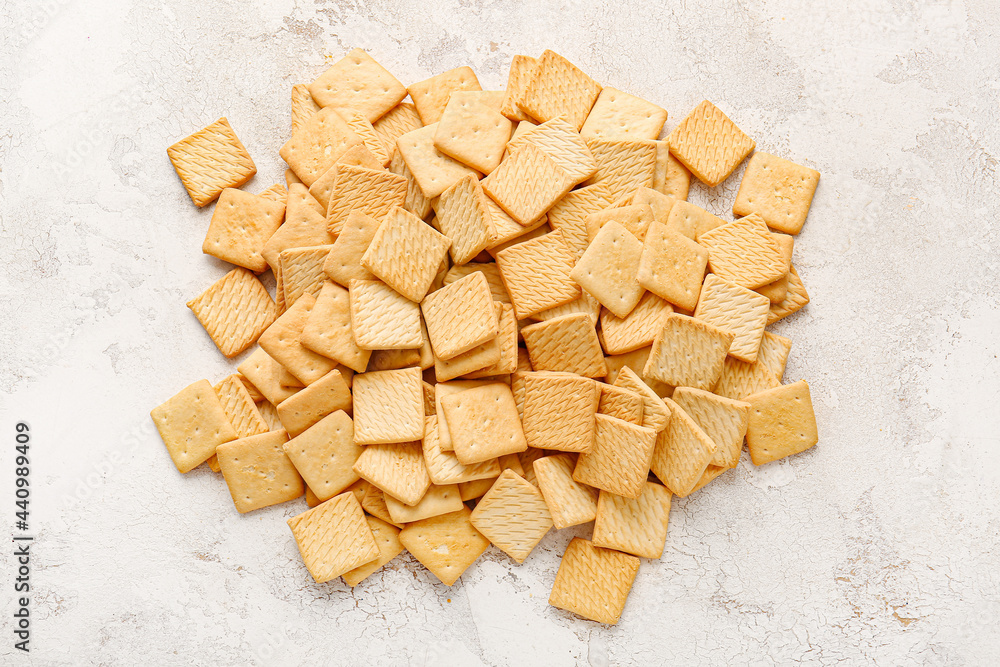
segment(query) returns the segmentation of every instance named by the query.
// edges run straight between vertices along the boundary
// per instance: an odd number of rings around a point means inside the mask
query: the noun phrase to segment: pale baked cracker
[[[450,247],[450,240],[412,214],[401,208],[396,208],[384,218],[361,260],[361,264],[397,292],[411,301],[419,303],[425,296],[438,271]]]
[[[317,296],[326,278],[323,268],[332,245],[315,246],[285,249],[279,255],[279,265],[281,270],[282,290],[286,310],[294,305],[301,296],[305,294]]]
[[[297,177],[292,169],[286,167],[285,172],[286,187],[289,187],[293,184],[302,184],[301,180]]]
[[[632,191],[639,187],[651,187],[656,163],[656,143],[646,140],[600,139],[592,138],[586,140],[597,165],[595,173],[584,183],[588,185],[603,182],[608,186],[616,198]]]
[[[546,50],[539,59],[518,105],[532,117],[543,123],[561,115],[578,130],[582,127],[601,90],[601,85],[588,76],[562,56],[550,50]]]
[[[696,485],[690,493],[694,493],[713,481],[730,468],[717,466],[709,464]]]
[[[452,93],[458,91],[482,91],[481,86],[473,70],[467,66],[461,66],[410,85],[407,89],[424,125],[427,126],[437,122],[441,119]]]
[[[426,296],[420,306],[427,327],[435,357],[445,361],[496,338],[498,332],[498,323],[492,295],[485,274],[473,273]]]
[[[320,500],[324,501],[340,493],[358,481],[359,477],[353,470],[353,466],[364,449],[354,443],[354,432],[352,419],[343,411],[339,410],[324,417],[301,433],[284,444],[285,452],[309,487]]]
[[[444,285],[446,286],[463,278],[474,272],[479,272],[484,275],[488,283],[493,300],[507,304],[512,303],[503,283],[497,264],[493,262],[483,263],[479,262],[468,263],[468,264],[451,266],[444,279]]]
[[[627,389],[606,384],[600,384],[600,401],[598,407],[598,413],[620,419],[638,425],[643,425],[643,414],[644,406],[643,397],[637,393]]]
[[[554,524],[544,499],[538,489],[513,471],[505,470],[498,478],[491,488],[477,503],[470,517],[472,525],[492,543],[506,553],[518,563],[522,563]]]
[[[506,87],[500,110],[503,115],[514,121],[529,121],[530,117],[522,110],[520,105],[526,88],[531,79],[538,61],[530,56],[514,55],[512,58]]]
[[[278,316],[277,308],[264,287],[252,272],[243,268],[235,268],[187,304],[221,352],[226,356],[232,358],[250,347]]]
[[[760,215],[771,229],[790,234],[799,234],[806,219],[820,176],[818,171],[767,153],[756,152],[749,160],[733,205],[734,216],[745,216],[755,212]]]
[[[762,465],[809,449],[818,442],[818,433],[809,385],[804,379],[795,383],[766,390],[749,396],[747,400],[750,404],[749,420],[746,437],[748,449],[754,465]]]
[[[352,279],[363,280],[372,280],[375,276],[359,262],[367,250],[381,222],[366,214],[356,210],[349,213],[339,234],[328,252],[323,268],[326,275],[332,280],[346,287]]]
[[[353,391],[355,430],[355,442],[367,445],[416,441],[422,439],[424,432],[424,414],[422,376],[419,367],[398,370],[371,372],[357,375],[354,381]]]
[[[418,304],[404,297],[382,282],[375,280],[351,280],[349,289],[351,320],[351,325],[355,341],[360,348],[372,350],[403,349],[411,349],[420,347],[423,341],[420,324],[420,309]]]
[[[498,332],[495,342],[500,347],[500,359],[496,362],[479,370],[466,373],[463,376],[473,379],[512,373],[517,369],[518,341],[518,324],[514,314],[513,307],[508,304],[501,304],[500,315],[498,319]]]
[[[253,402],[257,403],[266,399],[264,396],[250,380],[241,373],[237,372],[235,375],[244,386]]]
[[[702,208],[685,201],[678,201],[671,210],[666,223],[668,229],[683,235],[694,241],[698,241],[701,235],[725,224],[725,221]]]
[[[533,462],[545,455],[545,451],[538,448],[528,447],[525,451],[517,453],[516,457],[520,464],[522,469],[518,471],[515,466],[505,464],[506,460],[511,457],[500,457],[499,460],[502,468],[506,466],[516,471],[528,481],[537,487],[538,483],[533,467]]]
[[[539,218],[561,198],[568,193],[578,181],[573,175],[561,167],[555,159],[532,143],[527,143],[517,150],[509,154],[500,164],[482,183],[485,192],[495,201],[516,221],[526,227]]]
[[[657,436],[656,445],[649,468],[664,485],[679,497],[685,497],[691,493],[707,467],[714,459],[718,447],[692,418],[676,403],[669,399],[664,399],[672,413],[668,427]]]
[[[727,356],[723,365],[723,369],[719,379],[712,390],[716,394],[737,400],[743,400],[755,393],[780,386],[780,382],[773,371],[760,360],[753,363],[749,363]]]
[[[442,451],[441,447],[437,414],[425,418],[425,428],[422,447],[425,463],[432,483],[438,485],[458,484],[481,479],[493,478],[499,475],[501,470],[496,458],[467,466],[460,463],[455,453]]]
[[[309,191],[315,201],[321,208],[321,213],[326,214],[341,168],[347,166],[379,172],[384,171],[383,166],[380,162],[363,143],[350,147],[335,160],[330,167],[317,178],[309,187]]]
[[[351,211],[359,211],[381,221],[396,208],[405,205],[407,184],[405,178],[384,170],[377,171],[348,165],[336,165],[337,175],[330,196],[327,212],[328,231],[333,235],[339,235]]]
[[[531,222],[526,228],[512,218],[491,198],[487,196],[485,200],[492,221],[492,234],[489,246],[486,251],[495,258],[498,253],[509,246],[517,244],[545,234],[551,230],[547,224],[547,216],[543,215],[538,220]]]
[[[305,499],[308,507],[311,508],[315,507],[322,503],[308,487],[309,486],[305,486]]]
[[[669,152],[669,143],[665,141],[656,141],[657,152],[656,164],[651,187],[667,196],[680,200],[687,200],[689,191],[691,175],[687,168]]]
[[[441,403],[456,456],[465,466],[505,455],[524,451],[527,446],[515,403],[509,387],[498,383],[492,383],[441,398]]]
[[[374,516],[365,516],[379,550],[379,556],[372,561],[347,572],[342,575],[343,580],[348,586],[355,587],[368,577],[373,574],[404,551],[404,548],[398,537],[400,529]]]
[[[327,281],[321,288],[300,339],[303,345],[359,373],[366,371],[372,351],[360,348],[355,341],[352,325],[349,290]]]
[[[581,136],[605,139],[610,138],[622,138],[656,140],[667,118],[666,110],[643,99],[613,88],[605,87],[601,92],[580,131]]]
[[[317,583],[323,583],[378,558],[380,552],[362,509],[353,493],[345,493],[333,499],[288,520],[306,567]]]
[[[507,144],[508,154],[517,151],[524,145],[531,144],[542,150],[549,157],[564,171],[568,173],[574,183],[579,183],[593,175],[597,168],[597,164],[587,143],[574,126],[561,116],[535,126],[529,126],[529,130],[512,137]]]
[[[385,494],[377,487],[364,480],[360,480],[366,485],[365,494],[361,501],[362,506],[367,513],[399,528],[403,527],[392,523],[385,501]]]
[[[440,515],[461,510],[464,506],[461,499],[459,489],[457,484],[442,486],[431,485],[427,491],[417,504],[413,506],[406,505],[389,495],[385,495],[385,503],[394,523],[405,524]]]
[[[433,143],[438,124],[434,123],[402,135],[397,139],[396,148],[426,199],[433,199],[443,193],[446,189],[465,176],[471,175],[478,179],[480,174],[471,168],[439,151]]]
[[[731,399],[701,390],[687,387],[679,387],[673,393],[672,400],[683,409],[716,445],[717,449],[711,464],[726,468],[732,468],[738,464],[747,427],[750,404],[745,402]]]
[[[284,203],[287,198],[287,190],[284,184],[276,183],[257,194],[259,196],[280,203]]]
[[[586,225],[588,241],[592,244],[598,233],[607,223],[616,222],[621,225],[641,242],[645,237],[650,226],[654,221],[651,207],[647,205],[624,205],[610,207],[587,216]]]
[[[256,172],[256,168],[248,152],[236,135],[226,118],[222,118],[168,147],[167,154],[193,202],[197,206],[202,207],[212,202],[227,188],[238,188],[248,181]]]
[[[328,414],[341,410],[349,413],[352,409],[352,396],[348,385],[339,369],[334,369],[321,378],[276,406],[279,418],[285,429],[292,438],[299,435]]]
[[[259,273],[269,267],[260,253],[266,242],[282,223],[285,207],[284,202],[277,202],[233,188],[226,188],[220,196],[213,213],[202,249],[204,253]]]
[[[373,128],[381,140],[385,150],[390,156],[394,153],[396,145],[396,139],[406,133],[418,129],[423,126],[415,106],[411,103],[401,102],[373,123]]]
[[[670,213],[678,202],[675,198],[664,195],[656,190],[649,187],[641,186],[625,198],[631,205],[649,206],[654,221],[664,224],[668,221]]]
[[[263,419],[268,425],[269,430],[278,430],[282,428],[280,421],[277,416],[276,407],[270,402],[266,400],[258,404],[258,409]]]
[[[785,299],[780,304],[771,304],[770,310],[767,323],[769,325],[796,312],[809,303],[809,296],[799,275],[794,266],[791,266],[788,273],[787,292]]]
[[[607,370],[602,351],[593,322],[589,315],[582,313],[577,313],[556,318],[524,327],[521,331],[530,357],[532,366],[537,370],[561,371],[574,373],[587,377],[605,377]]]
[[[596,383],[591,379],[562,373],[532,372],[524,376],[524,401],[522,419],[523,432],[528,445],[535,448],[571,452],[587,452],[592,448],[595,428],[595,419],[601,394]]]
[[[494,170],[500,163],[513,128],[511,121],[482,99],[481,93],[470,91],[453,91],[438,123],[434,138],[434,145],[441,152],[481,173],[487,174]]]
[[[748,289],[728,282],[714,274],[708,274],[705,279],[694,315],[697,319],[734,335],[728,354],[742,361],[751,363],[756,360],[767,321],[770,305],[767,298]]]
[[[372,351],[372,355],[368,366],[368,371],[394,370],[419,365],[420,357],[420,349],[394,349],[392,350],[376,350]]]
[[[400,443],[367,445],[354,465],[354,470],[358,475],[390,496],[409,506],[414,506],[421,500],[431,485],[419,442],[404,442]]]
[[[310,294],[303,294],[292,307],[287,310],[260,336],[258,343],[263,350],[305,385],[317,380],[334,368],[337,364],[332,360],[308,349],[301,344],[300,337],[317,299]]]
[[[634,392],[641,396],[643,401],[642,426],[652,429],[656,432],[660,432],[666,428],[671,418],[670,410],[657,392],[632,368],[624,365],[617,374],[614,381],[614,385]]]
[[[755,147],[755,142],[738,128],[721,110],[705,99],[691,111],[667,137],[671,153],[700,180],[712,188],[725,180]]]
[[[261,434],[269,430],[268,425],[264,420],[246,388],[235,374],[226,377],[213,387],[228,419],[239,437],[244,438]]]
[[[729,347],[733,339],[732,334],[706,323],[684,315],[673,313],[666,316],[654,341],[644,374],[673,386],[687,386],[708,390],[712,389],[720,377]]]
[[[442,381],[439,377],[435,393],[436,411],[440,446],[443,451],[449,452],[454,450],[447,422],[447,416],[444,412],[441,401],[446,396],[476,387],[483,386],[492,382],[488,380],[464,380]]]
[[[201,380],[190,385],[174,396],[152,410],[150,414],[175,465],[181,473],[186,473],[214,455],[217,445],[236,439],[238,435],[231,424],[213,387],[207,380]]]
[[[592,540],[595,546],[611,549],[641,557],[656,559],[661,558],[666,538],[671,500],[671,492],[662,485],[647,481],[640,496],[633,500],[602,491],[600,495]]]
[[[466,264],[490,245],[494,234],[493,219],[486,202],[487,198],[475,176],[469,174],[452,185],[440,195],[435,207],[437,228],[452,241],[450,251],[452,261],[457,265]]]
[[[306,121],[279,150],[279,154],[305,185],[310,186],[334,164],[340,156],[352,147],[363,144],[361,139],[338,113],[331,106],[326,106]]]
[[[652,429],[632,424],[606,415],[599,414],[595,416],[596,424],[594,444],[590,452],[579,456],[573,475],[575,481],[606,491],[633,498],[640,494],[649,472],[650,462],[657,439],[657,433]]]
[[[490,542],[472,526],[470,519],[471,512],[467,507],[458,511],[426,519],[409,524],[400,532],[399,539],[406,549],[444,584],[450,586],[455,583],[462,574],[488,547]]]
[[[639,567],[640,560],[633,556],[594,546],[590,541],[577,537],[570,542],[562,558],[549,599],[549,604],[591,620],[612,625],[618,622]]]
[[[784,276],[788,270],[781,248],[768,231],[766,225],[760,217],[755,214],[723,225],[699,235],[698,243],[709,250],[709,269],[722,278],[738,285],[752,289],[767,284]]]
[[[637,273],[637,279],[640,285],[674,305],[687,310],[692,310],[696,307],[709,257],[708,251],[690,239],[668,229],[663,225],[655,222],[647,232]]]
[[[780,304],[787,297],[788,281],[788,275],[787,274],[773,282],[757,288],[754,291],[768,298],[771,304]],[[794,244],[794,239],[791,235],[784,234],[772,233],[772,236],[778,244],[787,265],[790,270]]]
[[[576,259],[563,241],[559,232],[553,232],[543,236],[511,246],[497,253],[497,265],[518,319],[523,319],[531,315],[572,301],[580,297],[580,287],[569,277]]]
[[[600,313],[602,308],[600,302],[584,290],[578,299],[556,307],[548,309],[532,315],[528,319],[535,321],[545,321],[566,315],[581,313],[587,314],[596,326],[599,320]]]
[[[575,481],[572,477],[572,472],[576,462],[572,454],[565,453],[551,456],[542,456],[534,461],[533,466],[539,489],[548,507],[555,529],[561,529],[593,521],[596,516],[599,491],[593,488]]]
[[[266,399],[272,404],[276,404],[286,399],[300,389],[304,385],[278,362],[262,349],[258,348],[237,367],[238,371],[248,378]]]
[[[620,317],[625,317],[634,309],[645,291],[636,278],[639,264],[644,245],[621,224],[612,221],[601,228],[593,241],[576,264],[570,275],[585,291],[594,297],[607,309]]]
[[[765,331],[758,354],[757,362],[769,369],[779,381],[782,379],[792,343],[791,339]]]
[[[386,148],[381,138],[375,130],[371,122],[362,113],[352,110],[344,110],[340,114],[361,139],[364,145],[375,158],[380,167],[384,167],[389,163],[389,152]]]
[[[602,310],[600,317],[602,340],[605,352],[610,355],[618,355],[651,345],[665,315],[674,311],[668,302],[651,292],[645,292],[637,305],[626,317],[620,318],[606,308]]]
[[[290,185],[286,200],[285,221],[271,236],[262,247],[261,254],[276,276],[280,273],[279,256],[281,251],[292,248],[328,245],[334,242],[334,237],[328,234],[325,215],[317,210],[320,205],[309,193],[307,188],[300,182]]]
[[[278,430],[241,438],[219,446],[216,450],[221,470],[237,510],[242,513],[292,500],[301,496],[304,492],[303,480],[281,447],[287,440],[287,433]]]
[[[406,88],[389,72],[362,49],[355,48],[309,84],[308,88],[316,102],[323,107],[331,107],[341,110],[353,110],[362,113],[367,120],[373,123],[404,99],[407,93]]]
[[[322,107],[315,102],[307,84],[297,84],[292,86],[291,95],[291,128],[293,134],[307,121],[319,111]]]
[[[589,215],[605,209],[611,204],[613,197],[611,189],[604,182],[571,191],[548,210],[548,221],[551,227],[561,233],[564,241],[574,254],[574,258],[578,259],[586,249],[589,242],[587,227],[587,220]]]

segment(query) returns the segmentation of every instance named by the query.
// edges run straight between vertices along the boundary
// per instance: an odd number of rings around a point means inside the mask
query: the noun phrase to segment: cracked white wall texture
[[[1000,663],[1000,531],[995,502],[1000,490],[1000,360],[998,189],[1000,57],[995,47],[1000,15],[992,2],[754,0],[663,5],[627,0],[475,3],[466,1],[92,2],[3,3],[0,51],[0,241],[6,269],[0,273],[0,384],[2,495],[12,488],[12,423],[28,419],[33,427],[34,664],[156,664],[615,665],[784,664],[983,665]],[[353,591],[338,582],[316,586],[303,566],[284,519],[303,510],[302,500],[240,517],[219,477],[203,469],[181,477],[173,467],[148,418],[148,410],[197,378],[218,379],[232,371],[183,304],[224,273],[225,266],[199,251],[212,208],[194,209],[165,156],[165,146],[225,114],[259,165],[249,190],[260,191],[283,176],[277,151],[288,135],[290,86],[309,80],[353,46],[365,48],[406,83],[469,63],[488,89],[503,87],[511,55],[556,49],[601,82],[650,99],[669,110],[668,131],[703,97],[715,101],[765,150],[817,168],[823,176],[794,260],[813,299],[809,307],[775,327],[795,340],[786,378],[811,382],[821,437],[817,448],[760,469],[747,463],[687,500],[675,500],[663,559],[643,563],[619,625],[609,628],[573,617],[546,604],[561,553],[576,529],[549,534],[522,567],[492,548],[449,590],[406,555]],[[742,169],[714,191],[693,186],[691,200],[728,219]],[[3,632],[0,663],[26,665]],[[13,564],[3,549],[4,574]]]

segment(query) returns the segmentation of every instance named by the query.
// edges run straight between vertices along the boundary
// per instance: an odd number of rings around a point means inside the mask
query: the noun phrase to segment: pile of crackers
[[[204,463],[223,475],[239,513],[305,497],[310,508],[288,521],[306,567],[318,583],[339,577],[354,587],[405,550],[449,586],[492,544],[521,564],[548,531],[594,522],[591,539],[572,539],[556,575],[549,604],[602,623],[617,623],[642,558],[657,559],[663,552],[672,496],[687,497],[739,464],[744,443],[757,466],[811,448],[818,436],[807,382],[781,383],[792,340],[765,330],[810,300],[792,261],[793,240],[805,221],[819,177],[816,171],[764,152],[715,105],[704,100],[660,141],[668,112],[653,103],[600,84],[555,52],[513,58],[506,91],[483,91],[473,70],[463,66],[406,87],[362,50],[354,50],[311,83],[292,89],[292,133],[279,153],[287,164],[286,181],[255,195],[240,189],[257,169],[225,117],[168,148],[168,154],[196,206],[216,202],[202,250],[235,267],[187,305],[223,354],[232,358],[257,345],[219,384],[197,381],[151,412],[168,452],[182,474]],[[709,187],[720,184],[749,156],[730,222],[686,201],[692,175]],[[260,278],[268,270],[274,275],[274,297]]]

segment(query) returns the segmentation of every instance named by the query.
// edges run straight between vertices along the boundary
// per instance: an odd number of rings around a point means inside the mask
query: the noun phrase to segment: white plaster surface
[[[1000,663],[1000,361],[998,156],[1000,152],[1000,14],[994,2],[979,1],[838,0],[650,3],[631,0],[478,3],[465,0],[178,2],[50,0],[0,4],[0,244],[5,264],[0,276],[0,505],[4,526],[13,522],[13,424],[24,419],[32,426],[33,664],[632,665],[988,665]],[[603,83],[643,96],[669,109],[668,130],[703,97],[717,102],[764,149],[817,168],[823,176],[795,257],[813,303],[775,328],[795,340],[786,378],[810,381],[821,435],[818,447],[787,461],[756,469],[749,462],[673,508],[663,560],[643,563],[619,625],[609,628],[575,618],[546,604],[560,554],[576,529],[550,534],[522,567],[493,548],[450,590],[405,555],[352,592],[341,583],[312,584],[284,521],[304,508],[302,500],[240,517],[219,477],[203,469],[182,477],[174,469],[148,418],[148,410],[197,378],[219,379],[232,370],[183,304],[226,271],[199,251],[211,211],[193,207],[165,157],[165,146],[226,114],[259,166],[249,190],[260,191],[283,176],[277,151],[289,132],[289,87],[309,80],[354,45],[365,48],[407,84],[457,65],[472,64],[487,89],[503,87],[511,55],[555,48]],[[12,556],[2,549],[0,664],[27,664],[10,646]],[[694,187],[690,199],[727,218],[742,169],[714,192]]]

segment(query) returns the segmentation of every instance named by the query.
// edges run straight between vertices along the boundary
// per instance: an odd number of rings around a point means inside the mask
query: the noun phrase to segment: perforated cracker
[[[270,404],[274,405],[284,400],[300,389],[304,384],[300,381],[262,349],[258,348],[245,359],[237,368],[239,372],[248,378]]]
[[[427,293],[450,246],[450,240],[410,213],[401,208],[397,208],[388,214],[379,227],[361,261],[362,265],[401,295],[412,301],[419,303]]]
[[[481,369],[463,374],[471,379],[502,375],[513,373],[517,368],[518,344],[518,324],[514,314],[513,307],[502,303],[498,320],[498,332],[495,342],[500,350],[500,357],[498,361]]]
[[[409,506],[386,494],[384,498],[390,515],[396,524],[405,524],[424,519],[461,510],[464,506],[461,499],[459,488],[457,484],[442,486],[431,485],[417,504]]]
[[[775,304],[771,304],[767,324],[771,324],[798,311],[810,302],[809,296],[799,275],[794,266],[789,269],[788,275],[787,292],[785,299],[781,303]]]
[[[771,228],[788,234],[798,234],[806,219],[820,176],[818,171],[767,153],[756,152],[749,161],[733,206],[734,216],[745,216],[757,212]]]
[[[352,396],[347,382],[339,369],[334,369],[321,378],[277,405],[278,416],[285,429],[291,437],[297,436],[327,415],[339,410],[352,411]]]
[[[560,371],[574,373],[587,377],[603,377],[608,373],[603,354],[592,319],[587,314],[580,313],[558,317],[522,328],[521,333],[524,339],[533,367],[537,370]]]
[[[422,439],[424,432],[424,414],[422,377],[419,367],[398,370],[371,372],[357,375],[354,380],[353,391],[355,430],[355,442],[366,445],[417,441]]]
[[[708,186],[716,186],[724,180],[755,147],[755,142],[738,128],[721,110],[705,99],[688,114],[667,138],[671,152],[700,180]]]
[[[626,422],[606,415],[597,414],[594,444],[590,452],[579,456],[572,478],[581,483],[616,494],[633,498],[640,494],[648,474],[657,436],[654,430]]]
[[[452,452],[441,451],[438,421],[438,415],[432,415],[425,418],[425,429],[422,447],[425,461],[432,483],[438,485],[457,484],[476,480],[493,478],[499,475],[501,471],[496,459],[491,459],[479,463],[466,466],[459,462],[457,456]]]
[[[361,139],[333,107],[327,106],[303,123],[279,151],[280,155],[304,184],[310,186],[322,175],[350,148],[363,144]]]
[[[659,135],[667,116],[666,110],[645,100],[613,88],[605,87],[601,92],[580,131],[582,136],[606,139],[619,138],[655,140]]]
[[[752,362],[756,360],[767,321],[770,305],[767,298],[743,287],[728,282],[710,273],[705,279],[694,315],[695,318],[732,334],[733,338],[728,354],[745,362]]]
[[[359,476],[353,471],[353,466],[364,449],[354,443],[352,420],[344,411],[336,411],[326,416],[283,445],[285,452],[307,484],[319,500],[324,501],[342,492],[359,480]]]
[[[581,538],[574,538],[569,544],[560,564],[549,600],[550,605],[579,615],[588,619],[607,624],[617,624],[640,564],[639,558],[612,550],[600,548]]]
[[[495,545],[519,563],[523,562],[537,544],[553,525],[552,519],[544,499],[536,487],[511,470],[505,470],[498,478],[491,488],[476,505],[470,519],[474,527]]]
[[[619,317],[625,317],[634,309],[645,291],[636,278],[643,247],[642,243],[631,233],[617,222],[610,222],[599,231],[593,241],[576,264],[570,275],[586,292],[593,296],[606,308]]]
[[[362,113],[369,122],[375,122],[404,98],[407,92],[404,86],[391,74],[362,49],[355,48],[321,75],[308,86],[310,92],[317,103],[324,107],[331,107],[342,110],[353,110]]]
[[[236,439],[238,435],[229,420],[212,385],[206,380],[201,380],[187,387],[167,401],[152,410],[150,414],[175,465],[181,473],[186,473],[214,455],[217,445]]]
[[[689,192],[691,175],[687,168],[669,152],[669,143],[665,141],[656,141],[657,149],[657,158],[651,187],[667,196],[680,200],[686,200]]]
[[[747,434],[747,445],[754,465],[760,465],[804,451],[818,443],[818,431],[809,386],[805,380],[777,387],[754,394],[747,398],[750,406]]]
[[[407,89],[425,126],[436,123],[441,119],[452,93],[458,91],[482,91],[481,86],[473,70],[467,66],[461,66],[410,85]]]
[[[666,223],[668,229],[683,235],[692,240],[698,241],[701,235],[723,225],[725,221],[702,208],[685,201],[676,203],[671,210]]]
[[[686,310],[692,310],[696,307],[709,257],[709,252],[693,241],[668,229],[663,225],[656,223],[647,232],[637,274],[637,280],[643,287],[669,302]]]
[[[467,507],[458,511],[426,519],[409,524],[401,531],[399,537],[401,542],[411,554],[427,568],[444,584],[450,586],[455,583],[462,574],[489,546],[489,541],[472,526],[470,519],[471,512]]]
[[[301,496],[305,488],[302,478],[284,452],[282,446],[288,439],[284,431],[272,431],[238,439],[221,445],[216,449],[221,470],[237,510],[242,513],[292,500]]]
[[[302,345],[300,338],[316,300],[311,294],[304,294],[261,335],[258,341],[260,347],[305,385],[317,380],[335,367],[336,363],[332,360],[308,349]]]
[[[261,253],[266,242],[282,223],[284,212],[284,202],[278,202],[232,188],[226,188],[222,193],[214,210],[202,248],[204,253],[259,273],[266,270],[268,266]]]
[[[491,383],[442,398],[441,403],[456,456],[465,466],[505,455],[524,451],[527,445],[510,387],[499,383]]]
[[[792,343],[791,339],[765,331],[758,354],[757,362],[769,369],[780,382],[782,378]]]
[[[482,92],[468,91],[454,91],[450,96],[435,133],[434,144],[439,151],[482,173],[489,173],[499,165],[512,131],[512,123],[484,99]]]
[[[370,280],[374,278],[373,274],[360,264],[360,260],[368,248],[381,222],[359,211],[353,211],[348,215],[340,234],[330,248],[323,266],[324,273],[332,280],[346,287],[352,279],[363,280]]]
[[[306,567],[317,583],[328,581],[375,559],[379,556],[379,550],[361,507],[353,493],[346,493],[288,520]]]
[[[688,316],[672,313],[665,317],[660,331],[654,340],[649,358],[643,374],[674,386],[688,386],[707,390],[711,390],[719,379],[733,336],[729,333]]]
[[[187,304],[221,352],[228,357],[234,357],[250,347],[278,316],[277,308],[264,287],[252,272],[243,268],[235,268]]]
[[[450,359],[496,337],[498,332],[498,326],[495,307],[486,277],[481,273],[473,273],[428,295],[421,304],[435,356],[443,360]]]
[[[238,188],[249,180],[256,172],[256,168],[249,154],[234,132],[227,119],[223,117],[210,125],[168,147],[167,154],[193,202],[200,208],[212,202],[227,188]]]
[[[486,263],[474,262],[468,264],[452,266],[448,271],[444,279],[444,285],[448,285],[461,279],[474,272],[481,272],[487,280],[493,300],[507,304],[512,303],[504,285],[497,265],[493,262]]]
[[[264,244],[260,253],[277,277],[280,273],[279,258],[281,251],[293,248],[328,245],[335,239],[327,231],[325,216],[316,209],[320,206],[302,183],[293,183],[290,187],[286,201],[285,220]]]

